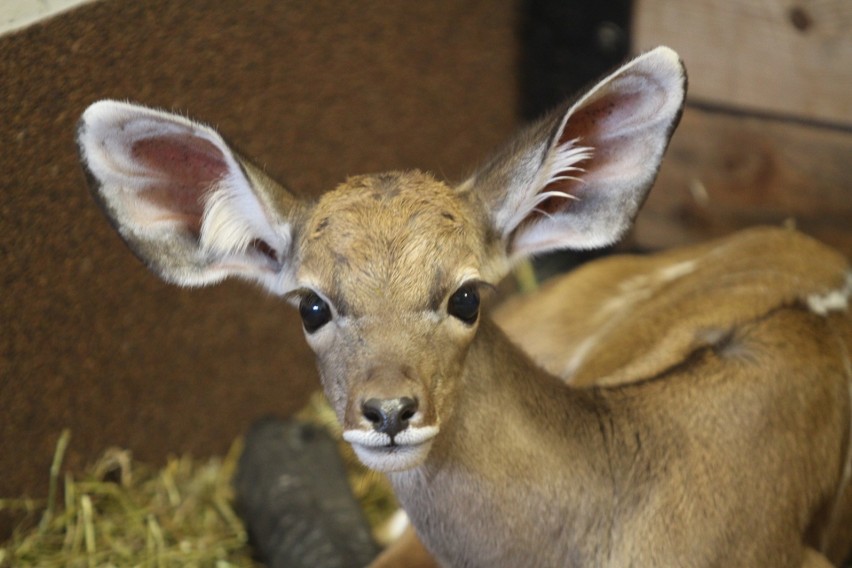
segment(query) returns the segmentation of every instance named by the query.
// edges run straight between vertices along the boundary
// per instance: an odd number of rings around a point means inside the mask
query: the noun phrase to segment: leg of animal
[[[408,527],[398,540],[392,544],[370,564],[369,568],[435,568],[439,566],[420,541],[412,527]]]
[[[537,336],[543,312],[567,312],[590,331],[572,349],[567,369],[541,368],[480,310],[480,298],[521,258],[559,248],[592,248],[613,242],[629,227],[654,179],[684,100],[685,73],[676,53],[661,47],[629,62],[522,133],[467,180],[453,187],[419,171],[352,177],[314,203],[299,200],[229,148],[216,131],[184,118],[130,104],[105,101],[90,106],[81,119],[78,141],[95,196],[132,250],[165,280],[187,286],[208,285],[232,276],[253,280],[298,307],[308,343],[316,353],[323,387],[355,452],[367,466],[386,472],[424,545],[443,566],[771,566],[797,568],[810,559],[806,545],[821,551],[851,504],[843,501],[849,471],[850,379],[835,327],[848,325],[849,266],[839,255],[801,236],[775,231],[746,234],[743,240],[679,253],[683,262],[653,267],[622,259],[593,270],[601,290],[624,288],[626,296],[602,294],[603,304],[587,311],[578,303],[537,304],[525,313],[522,335]]]
[[[805,558],[803,564],[802,563],[803,568],[834,568],[834,565],[822,554],[808,547],[805,551]]]

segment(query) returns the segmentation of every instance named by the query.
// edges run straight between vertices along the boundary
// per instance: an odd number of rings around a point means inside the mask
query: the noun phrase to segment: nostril
[[[370,399],[372,400],[365,402],[362,408],[362,412],[365,418],[370,422],[375,425],[381,425],[383,419],[381,411],[377,404],[369,404],[373,402],[378,402],[374,399]]]
[[[418,408],[418,402],[416,399],[412,399],[408,397],[403,397],[400,401],[401,406],[400,415],[400,420],[406,424],[416,413]]]
[[[362,414],[373,426],[376,431],[387,434],[392,438],[398,433],[408,427],[410,421],[418,411],[418,403],[416,399],[408,397],[390,399],[378,399],[372,398],[365,401],[362,405]]]

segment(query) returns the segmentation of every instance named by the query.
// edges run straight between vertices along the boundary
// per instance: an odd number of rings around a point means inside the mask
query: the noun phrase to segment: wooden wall
[[[837,247],[852,258],[852,8],[848,0],[799,1],[703,0],[676,3],[664,0],[637,0],[634,6],[633,34],[636,51],[665,43],[678,51],[686,63],[690,78],[688,107],[673,140],[656,186],[638,221],[634,238],[640,247],[663,248],[682,243],[698,241],[755,224],[791,224]]]
[[[220,0],[108,0],[89,4],[0,38],[0,326],[0,497],[45,495],[50,461],[61,429],[70,428],[73,435],[66,464],[76,469],[111,445],[129,448],[141,459],[160,463],[169,453],[220,454],[255,418],[268,413],[286,414],[300,407],[317,385],[312,354],[305,345],[297,315],[283,303],[247,285],[233,282],[203,290],[183,290],[161,283],[131,255],[90,198],[76,157],[75,122],[87,104],[104,97],[132,100],[184,112],[218,127],[233,144],[302,196],[316,195],[351,174],[416,166],[459,179],[515,127],[515,2],[491,0],[414,2],[253,0],[237,3]]]

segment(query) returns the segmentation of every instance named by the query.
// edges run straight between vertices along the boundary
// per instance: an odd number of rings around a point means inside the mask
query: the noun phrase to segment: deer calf
[[[255,281],[299,307],[307,340],[317,356],[323,387],[355,452],[368,467],[387,473],[420,538],[437,561],[446,566],[817,566],[840,560],[850,549],[850,361],[852,326],[846,309],[852,283],[845,260],[801,235],[763,230],[723,243],[652,258],[607,260],[568,277],[502,311],[503,323],[532,359],[480,310],[480,294],[498,282],[518,259],[553,249],[598,247],[614,242],[627,229],[651,186],[683,104],[686,78],[677,54],[660,47],[625,64],[581,96],[527,129],[466,182],[453,187],[419,171],[352,177],[314,203],[301,202],[231,150],[214,130],[186,119],[135,105],[103,100],[86,109],[79,126],[79,147],[95,196],[131,249],[165,280],[184,286],[208,285],[233,275]]]

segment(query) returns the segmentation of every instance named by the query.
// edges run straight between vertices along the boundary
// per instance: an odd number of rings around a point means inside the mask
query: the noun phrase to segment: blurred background
[[[791,224],[852,255],[852,20],[849,0],[481,0],[428,2],[295,0],[103,0],[98,2],[9,0],[0,5],[0,420],[0,497],[46,495],[49,467],[60,432],[68,427],[74,436],[64,466],[77,469],[111,446],[127,447],[140,459],[161,464],[169,454],[218,455],[260,415],[293,413],[318,386],[313,360],[292,309],[250,286],[234,282],[192,292],[163,284],[129,253],[90,198],[76,157],[75,121],[88,104],[102,98],[127,99],[184,113],[217,127],[231,143],[299,195],[315,196],[352,174],[417,167],[458,182],[527,119],[531,119],[634,53],[664,43],[679,51],[691,74],[688,106],[654,190],[622,250],[654,250],[703,240],[756,224]],[[541,274],[590,256],[562,255],[539,262]],[[0,513],[0,541],[10,530],[15,519]]]

